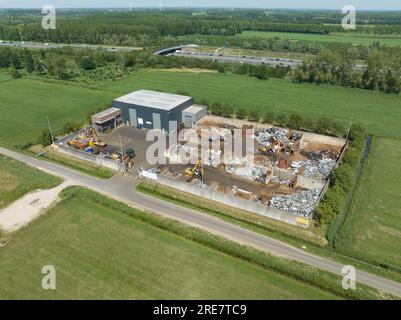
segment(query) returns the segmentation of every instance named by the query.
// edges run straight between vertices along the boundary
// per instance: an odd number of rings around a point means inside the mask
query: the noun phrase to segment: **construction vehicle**
[[[202,163],[199,159],[194,166],[193,168],[189,168],[185,170],[185,174],[191,177],[195,177],[203,179],[202,178],[204,177],[203,166],[202,168]]]
[[[132,164],[132,159],[134,159],[136,155],[135,150],[131,148],[128,148],[124,154],[121,153],[121,151],[118,155],[118,160],[125,164],[126,167],[131,168]]]
[[[94,145],[95,146],[102,148],[104,148],[108,145],[106,143],[102,141],[98,135],[93,127],[90,127],[88,130],[88,136],[92,137],[93,141],[92,142]]]

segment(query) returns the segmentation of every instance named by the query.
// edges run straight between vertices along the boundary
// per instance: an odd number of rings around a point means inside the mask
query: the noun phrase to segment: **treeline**
[[[340,166],[333,170],[330,179],[330,186],[323,198],[316,211],[315,219],[320,225],[329,226],[327,233],[328,240],[332,241],[333,238],[337,229],[336,218],[340,216],[344,209],[346,197],[351,190],[355,182],[355,177],[356,171],[360,163],[365,143],[366,135],[362,127],[358,125],[353,125],[350,130],[349,137],[349,144]]]
[[[6,19],[0,25],[0,38],[17,41],[34,41],[64,43],[82,43],[106,45],[153,47],[159,46],[165,38],[192,35],[210,35],[233,36],[246,30],[261,31],[292,32],[310,34],[327,34],[333,32],[345,32],[340,25],[342,14],[334,15],[322,12],[326,20],[314,14],[299,14],[295,12],[283,14],[277,12],[267,15],[263,10],[239,10],[235,12],[223,11],[206,11],[206,14],[194,15],[190,12],[180,11],[157,12],[153,11],[135,12],[81,12],[80,14],[66,13],[61,14],[61,18],[57,20],[57,30],[42,30],[41,25],[41,16],[29,16],[19,22],[18,16],[10,21]],[[362,32],[384,34],[401,34],[401,26],[394,24],[389,25],[381,24],[361,27]]]
[[[313,120],[303,116],[296,112],[289,113],[263,112],[257,109],[251,109],[251,110],[239,108],[235,108],[228,104],[224,104],[217,102],[210,102],[206,100],[201,100],[196,102],[207,107],[208,105],[208,112],[213,115],[229,118],[234,118],[242,120],[245,119],[249,121],[258,123],[269,124],[280,127],[285,127],[291,129],[317,133],[330,136],[343,137],[345,129],[340,123],[330,118],[322,117],[317,120]]]
[[[138,68],[200,68],[214,70],[220,73],[231,72],[236,74],[253,76],[265,81],[270,78],[284,78],[290,71],[289,67],[279,66],[272,68],[262,65],[252,65],[237,63],[221,63],[209,60],[181,57],[170,57],[154,56],[150,51],[140,51],[113,53],[100,49],[96,50],[67,47],[49,50],[32,50],[16,48],[0,47],[0,68],[9,69],[14,79],[22,77],[22,69],[28,73],[34,73],[38,75],[44,75],[56,78],[62,80],[67,80],[72,79],[80,75],[82,71],[92,71],[111,64],[120,72],[132,71]],[[110,76],[114,81],[114,73]]]
[[[305,62],[293,73],[293,81],[299,83],[303,82],[319,84],[330,84],[348,87],[353,87],[370,90],[379,90],[386,93],[400,93],[401,87],[401,53],[391,55],[377,50],[372,50],[368,55],[366,61],[366,66],[358,66],[357,58],[358,54],[356,49],[352,48],[343,55],[339,55],[328,50],[325,50],[316,56]]]

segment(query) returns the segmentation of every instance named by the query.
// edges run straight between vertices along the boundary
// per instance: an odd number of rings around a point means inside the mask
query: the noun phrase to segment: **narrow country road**
[[[343,265],[329,259],[310,254],[302,250],[254,232],[240,227],[203,213],[183,207],[155,198],[136,192],[134,188],[134,183],[131,177],[118,175],[108,180],[104,180],[86,175],[60,165],[45,161],[9,150],[0,147],[0,153],[25,163],[31,166],[51,174],[62,178],[68,182],[87,188],[141,210],[153,212],[162,216],[180,221],[188,225],[194,226],[242,244],[250,246],[266,252],[302,262],[320,269],[340,275]],[[375,288],[386,291],[395,295],[401,296],[401,283],[386,279],[357,269],[357,281]]]

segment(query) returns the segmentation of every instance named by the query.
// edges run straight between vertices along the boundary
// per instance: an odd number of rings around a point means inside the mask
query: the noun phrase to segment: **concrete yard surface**
[[[6,232],[14,232],[24,227],[40,216],[46,209],[59,200],[59,193],[72,184],[69,182],[65,182],[60,185],[52,189],[46,190],[39,190],[28,194],[19,199],[6,208],[0,211],[0,229]]]

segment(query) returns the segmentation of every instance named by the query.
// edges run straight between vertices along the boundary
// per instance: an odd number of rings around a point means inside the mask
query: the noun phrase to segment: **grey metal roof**
[[[169,111],[193,98],[191,97],[173,94],[159,92],[146,90],[139,90],[115,99],[115,101],[146,107]]]
[[[206,108],[203,106],[197,105],[193,105],[187,108],[183,111],[184,113],[197,114],[197,113],[202,111]]]

